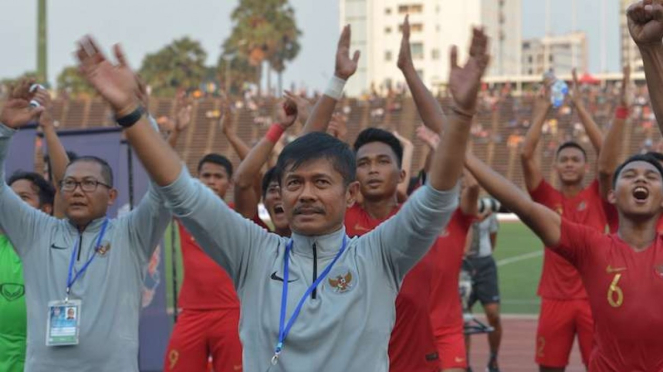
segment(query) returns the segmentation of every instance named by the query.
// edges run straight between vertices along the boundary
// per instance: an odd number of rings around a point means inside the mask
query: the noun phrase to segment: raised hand
[[[402,37],[400,49],[397,63],[398,69],[402,70],[410,68],[414,68],[411,53],[410,36],[410,32],[409,15],[406,15],[402,28]]]
[[[119,117],[124,116],[134,111],[140,103],[137,93],[139,90],[136,77],[134,73],[129,67],[122,51],[119,45],[114,45],[114,53],[118,61],[117,66],[108,61],[92,38],[86,35],[79,43],[79,48],[77,52],[77,57],[80,63],[79,68],[81,72],[86,79],[111,106],[115,113]]]
[[[343,114],[338,113],[334,113],[330,121],[327,131],[327,133],[339,139],[344,140],[348,132],[346,119]]]
[[[43,107],[43,111],[39,117],[38,124],[43,129],[47,127],[54,127],[55,123],[52,116],[52,101],[49,93],[46,89],[38,88],[33,98],[36,101]]]
[[[284,96],[289,100],[295,103],[297,108],[297,112],[298,118],[300,122],[305,124],[308,119],[313,108],[312,102],[305,98],[295,94],[287,90],[284,90]]]
[[[633,4],[628,8],[627,13],[628,25],[631,36],[635,43],[642,47],[650,45],[660,45],[663,38],[663,0],[646,0],[640,1]]]
[[[335,75],[341,79],[346,80],[356,72],[360,55],[360,51],[355,51],[352,58],[350,58],[350,50],[351,32],[350,25],[346,25],[343,30],[339,40],[336,54]]]
[[[44,107],[34,107],[30,106],[30,101],[36,94],[36,92],[31,92],[30,88],[34,83],[34,79],[24,79],[17,84],[10,92],[9,97],[0,111],[0,122],[11,128],[19,128],[27,124],[36,120],[44,110]]]
[[[286,98],[280,105],[277,109],[277,123],[286,129],[293,125],[297,117],[298,113],[297,104],[292,100]]]
[[[574,104],[578,104],[581,98],[580,87],[578,80],[576,68],[572,68],[572,76],[573,84],[570,95],[569,95],[571,100]]]
[[[622,107],[629,108],[631,105],[630,82],[630,67],[631,66],[627,65],[623,67],[623,77],[621,89],[620,94],[620,104]]]
[[[180,132],[186,129],[190,123],[191,119],[192,105],[186,101],[185,96],[180,96],[178,100],[178,109],[175,122],[175,130],[180,131]]]
[[[439,143],[440,139],[439,135],[431,130],[427,127],[422,125],[416,128],[416,136],[426,144],[430,149],[435,150]]]
[[[534,116],[541,114],[545,115],[552,107],[552,103],[550,97],[550,91],[548,87],[544,85],[540,89],[535,99],[534,104]]]
[[[221,110],[221,116],[219,121],[222,133],[228,138],[232,137],[236,135],[236,125],[233,119],[233,116],[229,106],[225,102]]]
[[[451,65],[449,83],[449,88],[455,104],[454,110],[463,115],[469,116],[473,116],[476,110],[477,94],[481,85],[481,79],[488,65],[490,58],[488,54],[488,38],[485,34],[483,28],[473,28],[473,36],[470,48],[470,54],[465,66],[461,67],[458,64],[458,56],[457,47],[453,46],[450,53]]]

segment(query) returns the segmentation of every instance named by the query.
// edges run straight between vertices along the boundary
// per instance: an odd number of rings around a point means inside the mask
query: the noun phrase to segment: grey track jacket
[[[285,249],[288,239],[269,233],[231,210],[206,187],[183,171],[174,183],[160,190],[170,207],[204,249],[232,278],[241,302],[240,336],[244,350],[244,372],[311,372],[387,372],[389,360],[387,351],[388,343],[395,320],[395,300],[403,277],[428,250],[457,207],[458,188],[442,193],[428,186],[420,188],[396,215],[373,231],[359,238],[352,239],[328,276],[319,286],[315,298],[308,297],[286,340],[278,364],[274,367],[270,363],[278,337]],[[344,229],[326,236],[310,237],[293,234],[294,245],[290,255],[289,283],[286,318],[287,322],[304,292],[313,283],[313,244],[316,250],[318,274],[331,262],[341,246],[345,233]]]
[[[64,301],[69,263],[74,246],[81,236],[80,260],[75,261],[74,268],[78,271],[93,253],[103,219],[93,221],[82,234],[67,220],[59,220],[34,209],[18,198],[5,182],[4,165],[9,142],[14,131],[0,123],[0,229],[4,230],[23,262],[28,320],[28,341],[25,372],[69,372],[73,371],[96,372],[138,372],[138,330],[143,282],[150,257],[162,236],[171,216],[156,191],[152,187],[136,209],[121,218],[110,220],[101,245],[110,248],[103,254],[98,254],[86,270],[72,286],[70,298],[82,300],[79,346],[46,347],[48,301]]]

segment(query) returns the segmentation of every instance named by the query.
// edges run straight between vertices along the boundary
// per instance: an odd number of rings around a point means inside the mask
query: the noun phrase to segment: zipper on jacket
[[[79,232],[79,241],[77,257],[77,261],[80,261],[82,248],[82,234],[83,233]]]
[[[312,283],[314,283],[317,279],[317,248],[315,242],[312,247],[313,249],[313,278]],[[317,289],[318,288],[314,288],[311,294],[312,298],[312,299],[316,299]]]

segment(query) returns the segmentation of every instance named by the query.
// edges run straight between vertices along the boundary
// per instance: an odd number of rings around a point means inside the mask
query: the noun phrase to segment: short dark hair
[[[651,156],[660,162],[663,162],[663,153],[651,151],[652,152],[648,152],[645,154]]]
[[[13,174],[9,179],[7,183],[10,186],[17,181],[22,180],[26,180],[30,182],[37,187],[40,205],[40,207],[44,205],[53,205],[55,193],[55,189],[44,177],[37,173],[33,172],[26,172],[18,171]]]
[[[390,147],[396,156],[397,160],[397,164],[399,168],[402,166],[403,150],[403,146],[396,136],[385,130],[377,128],[368,128],[360,132],[353,146],[356,154],[361,147],[369,143],[376,142],[380,142],[385,144]]]
[[[555,159],[556,158],[558,157],[561,151],[567,148],[575,148],[581,151],[583,155],[585,162],[587,159],[587,155],[586,151],[581,145],[576,142],[572,141],[569,141],[562,143],[558,148],[555,155]]]
[[[654,166],[660,174],[663,179],[663,167],[658,160],[654,157],[648,154],[638,154],[630,157],[617,167],[614,174],[612,187],[615,188],[620,174],[626,165],[637,161],[641,161],[649,163]]]
[[[294,170],[305,163],[314,160],[325,159],[329,160],[334,168],[343,178],[345,186],[347,186],[356,179],[356,160],[354,152],[350,149],[348,145],[340,140],[328,134],[319,132],[313,132],[300,137],[286,146],[279,156],[276,167],[277,178],[280,184],[283,176],[287,168]]]
[[[261,184],[262,197],[265,198],[267,191],[269,187],[270,183],[275,181],[278,183],[279,181],[277,176],[276,167],[273,167],[268,170],[264,174],[262,179]]]
[[[88,155],[78,157],[73,160],[71,160],[67,167],[67,168],[72,165],[79,162],[87,162],[99,164],[101,167],[101,174],[104,181],[108,185],[112,187],[114,179],[113,176],[113,171],[111,167],[108,162],[103,159],[96,156]]]
[[[200,172],[204,163],[211,163],[216,164],[225,168],[229,178],[231,178],[233,173],[233,168],[232,164],[228,158],[222,155],[214,153],[211,153],[206,155],[200,160],[198,164],[197,171]]]

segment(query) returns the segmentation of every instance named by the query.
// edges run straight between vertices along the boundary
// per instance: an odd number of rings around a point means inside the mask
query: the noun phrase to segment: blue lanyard
[[[80,245],[82,237],[79,237],[72,251],[72,253],[69,266],[67,282],[65,303],[66,301],[67,303],[70,291],[72,286],[79,277],[86,271],[88,267],[95,257],[97,252],[100,247],[101,241],[105,234],[108,223],[108,219],[105,219],[103,224],[95,246],[95,251],[94,253],[83,266],[74,276],[72,280],[73,268],[78,247]]]
[[[284,328],[285,320],[285,316],[287,304],[289,269],[289,254],[293,244],[292,239],[286,246],[284,258],[284,265],[283,284],[279,328],[279,338],[275,349],[275,353],[271,360],[272,365],[276,365],[280,354],[284,346],[284,342],[301,310],[304,303],[311,293],[324,279],[329,273],[336,262],[345,250],[347,243],[347,237],[344,235],[342,245],[339,251],[332,261],[305,292]]]

